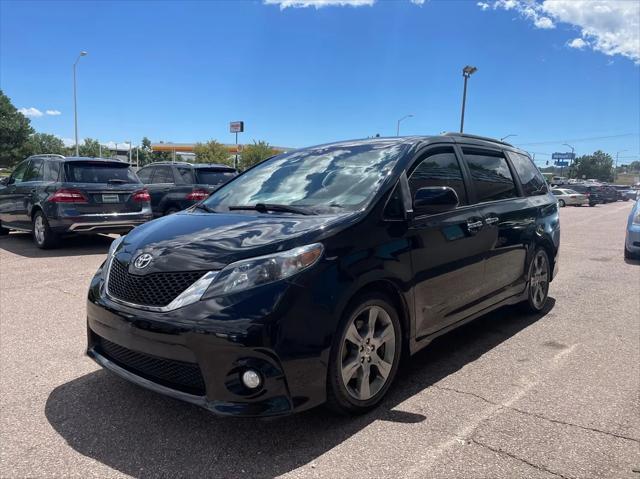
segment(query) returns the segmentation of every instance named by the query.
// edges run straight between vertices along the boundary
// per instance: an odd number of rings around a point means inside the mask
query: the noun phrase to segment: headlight
[[[317,262],[322,255],[323,247],[321,243],[316,243],[269,255],[239,261],[226,266],[217,276],[203,297],[210,297],[242,291],[250,288],[288,278],[311,266]]]
[[[108,260],[112,258],[115,252],[118,247],[122,242],[124,238],[124,236],[120,236],[111,243],[110,247],[108,252],[107,259]]]

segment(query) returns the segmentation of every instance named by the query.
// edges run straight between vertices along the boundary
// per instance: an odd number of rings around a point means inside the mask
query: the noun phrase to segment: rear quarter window
[[[530,158],[522,154],[514,152],[508,152],[514,168],[520,180],[525,196],[529,196],[539,194],[543,194],[547,192],[547,187],[543,176],[531,160]]]
[[[198,184],[203,184],[215,186],[222,185],[226,183],[236,176],[236,171],[215,170],[211,169],[198,168],[196,171],[196,179]]]

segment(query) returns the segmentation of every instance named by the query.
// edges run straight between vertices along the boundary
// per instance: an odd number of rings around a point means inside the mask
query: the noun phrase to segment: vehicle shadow
[[[425,415],[393,410],[395,406],[457,371],[542,318],[553,309],[555,302],[551,297],[543,314],[523,315],[516,307],[505,307],[437,339],[428,347],[407,361],[384,402],[376,410],[359,417],[339,417],[321,408],[288,417],[268,419],[219,418],[200,408],[165,397],[135,386],[103,370],[91,373],[62,385],[52,391],[46,403],[45,414],[50,424],[73,449],[123,473],[136,477],[273,477],[303,466],[349,438],[376,420],[409,423],[421,422],[430,419]]]
[[[40,258],[106,254],[112,241],[114,240],[114,236],[98,235],[79,235],[60,238],[60,245],[56,249],[42,250],[34,244],[31,233],[13,232],[6,236],[0,237],[0,248],[17,255],[32,258]]]

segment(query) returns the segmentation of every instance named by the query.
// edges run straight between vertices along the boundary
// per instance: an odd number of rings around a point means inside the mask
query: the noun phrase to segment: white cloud
[[[587,44],[582,38],[578,37],[576,38],[575,38],[569,42],[567,42],[567,46],[571,48],[579,49],[583,49]]]
[[[568,42],[567,47],[581,49],[587,47],[609,56],[621,55],[640,64],[640,3],[636,0],[494,0],[492,4],[483,1],[476,3],[483,11],[489,8],[516,11],[526,18],[532,21],[535,27],[543,29],[554,28],[557,23],[565,23],[579,30],[581,36]]]
[[[423,5],[425,2],[425,0],[410,0],[411,3],[418,5]]]
[[[28,108],[21,108],[17,110],[24,115],[24,116],[33,118],[42,117],[43,113],[39,110],[37,108],[32,107]]]
[[[264,0],[264,3],[268,5],[279,5],[281,10],[290,7],[299,8],[310,7],[314,7],[317,9],[328,6],[351,6],[355,7],[362,6],[370,6],[374,4],[376,0]]]
[[[45,113],[46,115],[53,116],[57,116],[61,115],[61,112],[58,110],[46,110]]]

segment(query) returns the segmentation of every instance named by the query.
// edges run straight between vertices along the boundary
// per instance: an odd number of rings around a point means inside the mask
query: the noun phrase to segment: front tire
[[[551,268],[549,259],[546,251],[542,248],[536,248],[533,258],[529,266],[527,281],[528,285],[527,294],[527,299],[524,304],[529,312],[537,313],[543,310],[546,305],[548,298],[548,293],[551,276]]]
[[[58,243],[58,237],[51,229],[47,219],[42,211],[37,211],[33,217],[32,225],[33,237],[36,246],[42,249],[48,249],[56,247]]]
[[[352,415],[365,413],[379,404],[395,378],[402,351],[402,333],[398,314],[391,302],[382,294],[368,294],[357,299],[347,311],[336,333],[331,350],[327,384],[327,406],[340,414]]]
[[[565,201],[561,199],[557,201],[559,202],[558,203],[559,207],[565,207]]]

